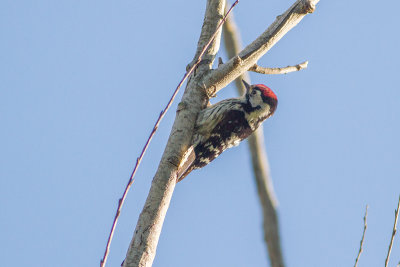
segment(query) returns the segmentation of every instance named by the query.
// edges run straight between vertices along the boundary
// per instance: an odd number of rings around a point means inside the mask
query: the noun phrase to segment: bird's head
[[[252,108],[257,109],[269,109],[269,116],[270,116],[275,112],[277,105],[278,102],[277,97],[273,91],[268,87],[262,84],[258,84],[250,85],[246,82],[242,80],[243,83],[246,88],[246,98]]]

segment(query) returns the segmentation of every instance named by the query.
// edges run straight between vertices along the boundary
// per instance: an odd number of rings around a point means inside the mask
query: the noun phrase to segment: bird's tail
[[[193,147],[191,147],[185,154],[183,158],[182,162],[178,169],[177,182],[179,182],[185,178],[194,168],[194,166],[193,164],[195,159],[195,155]]]

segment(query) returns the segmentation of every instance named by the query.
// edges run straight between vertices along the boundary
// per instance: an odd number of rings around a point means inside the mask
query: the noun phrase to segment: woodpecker
[[[255,131],[263,121],[272,116],[277,107],[277,98],[274,92],[268,87],[262,84],[249,85],[246,81],[242,80],[247,92],[242,96],[238,98],[232,98],[221,101],[204,109],[200,112],[196,121],[192,143],[185,155],[181,165],[178,169],[178,182],[185,178],[192,170],[202,168],[218,157],[221,153],[227,149],[237,145]]]

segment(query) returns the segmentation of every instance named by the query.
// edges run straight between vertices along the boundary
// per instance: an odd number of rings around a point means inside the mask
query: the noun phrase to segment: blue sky
[[[2,126],[0,133],[0,226],[2,238],[0,252],[3,266],[97,266],[102,255],[117,203],[138,155],[155,121],[194,54],[204,15],[205,1],[32,1],[4,0],[0,5],[0,122]],[[274,77],[251,73],[252,83],[265,83],[275,91],[279,99],[277,113],[263,125],[275,189],[278,198],[283,249],[287,266],[353,266],[362,232],[365,205],[369,204],[368,226],[365,243],[359,266],[382,266],[385,258],[393,225],[394,211],[400,192],[400,95],[398,13],[400,1],[388,1],[378,4],[372,1],[321,0],[315,13],[308,16],[258,62],[263,66],[285,66],[309,60],[308,70]],[[268,266],[261,226],[262,219],[250,165],[247,144],[243,144],[224,153],[205,169],[196,171],[177,186],[162,231],[154,266]],[[175,103],[161,125],[136,177],[136,181],[127,198],[112,245],[108,266],[119,266],[123,259],[174,119]],[[276,16],[284,12],[294,1],[241,1],[234,11],[244,44],[248,44],[270,25]],[[400,260],[400,236],[396,236],[390,266],[395,266]],[[216,101],[236,95],[235,88],[231,84],[218,94]],[[228,60],[222,48],[218,56]]]

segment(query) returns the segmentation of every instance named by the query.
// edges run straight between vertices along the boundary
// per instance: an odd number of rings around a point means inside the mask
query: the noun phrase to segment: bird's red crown
[[[259,89],[265,97],[271,98],[277,100],[277,96],[275,94],[270,88],[263,84],[255,84],[254,87]]]

